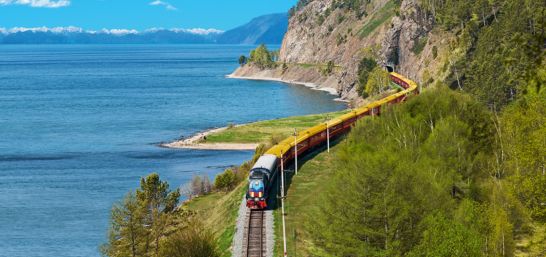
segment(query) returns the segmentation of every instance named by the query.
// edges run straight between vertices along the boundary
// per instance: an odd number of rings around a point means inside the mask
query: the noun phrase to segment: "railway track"
[[[246,238],[246,248],[245,257],[265,257],[266,253],[265,230],[264,211],[260,210],[250,210],[250,214],[249,214],[247,231]]]

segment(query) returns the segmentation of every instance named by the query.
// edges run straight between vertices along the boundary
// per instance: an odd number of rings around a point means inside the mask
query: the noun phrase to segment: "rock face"
[[[358,83],[357,79],[359,62],[365,57],[374,59],[382,66],[392,66],[397,71],[419,82],[428,65],[438,61],[432,58],[432,43],[438,41],[436,36],[432,35],[434,20],[419,8],[416,0],[404,0],[399,4],[390,0],[372,0],[357,10],[341,6],[332,0],[311,0],[304,6],[295,11],[289,22],[288,30],[284,38],[280,51],[279,63],[287,63],[272,70],[260,70],[247,64],[235,71],[233,75],[240,76],[264,76],[290,81],[311,82],[323,87],[335,88],[342,99],[360,101],[357,91]],[[331,60],[336,66],[333,72],[325,75],[324,68]]]

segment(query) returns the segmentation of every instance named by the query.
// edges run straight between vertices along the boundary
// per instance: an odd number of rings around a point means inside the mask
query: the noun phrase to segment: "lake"
[[[224,78],[237,67],[238,56],[249,53],[253,46],[179,45],[1,45],[0,49],[0,256],[18,257],[41,256],[99,256],[98,246],[106,240],[110,207],[130,190],[138,188],[139,178],[155,171],[174,188],[186,183],[196,174],[205,174],[211,177],[230,166],[239,164],[253,156],[251,151],[217,151],[164,149],[157,147],[157,143],[172,140],[210,128],[289,116],[333,111],[345,108],[345,104],[332,101],[335,97],[324,92],[311,90],[301,86],[272,82],[236,80]]]

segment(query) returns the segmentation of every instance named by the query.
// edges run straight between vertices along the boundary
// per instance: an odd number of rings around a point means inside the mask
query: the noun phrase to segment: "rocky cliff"
[[[434,32],[434,19],[421,10],[416,0],[404,0],[400,1],[386,0],[354,1],[310,0],[294,9],[289,21],[289,26],[280,50],[278,68],[265,70],[247,64],[234,72],[233,76],[272,78],[294,81],[313,83],[320,87],[327,87],[336,89],[340,97],[346,100],[360,100],[357,92],[359,63],[365,57],[375,59],[378,64],[391,67],[395,70],[419,82],[429,81],[432,75],[440,71],[440,64],[444,62],[438,53],[445,51],[440,45],[445,45],[451,36]],[[336,65],[332,72],[324,72],[326,64],[331,61]]]

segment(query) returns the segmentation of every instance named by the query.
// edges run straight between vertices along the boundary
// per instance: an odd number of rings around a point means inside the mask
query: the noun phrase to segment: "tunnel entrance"
[[[385,67],[388,72],[394,72],[394,66],[390,65],[386,65]]]

